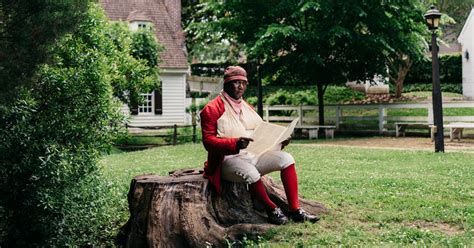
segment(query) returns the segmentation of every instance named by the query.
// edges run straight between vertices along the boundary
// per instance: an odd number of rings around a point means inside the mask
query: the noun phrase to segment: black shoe
[[[320,220],[320,217],[309,213],[302,209],[299,209],[294,212],[290,212],[289,215],[290,218],[295,222],[302,222],[309,221],[313,223],[314,223]]]
[[[268,222],[272,224],[281,225],[285,224],[288,222],[288,218],[284,215],[281,209],[277,207],[273,210],[268,212]]]

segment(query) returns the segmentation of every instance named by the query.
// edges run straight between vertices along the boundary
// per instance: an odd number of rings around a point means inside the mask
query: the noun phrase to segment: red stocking
[[[260,178],[258,181],[254,183],[249,185],[250,192],[252,196],[253,197],[258,200],[263,204],[265,205],[266,209],[271,211],[277,207],[270,199],[262,182]]]
[[[288,201],[289,207],[289,211],[292,212],[297,210],[301,207],[299,206],[298,191],[298,185],[297,176],[294,163],[293,165],[292,163],[291,165],[281,171],[281,180],[282,180],[285,191]]]

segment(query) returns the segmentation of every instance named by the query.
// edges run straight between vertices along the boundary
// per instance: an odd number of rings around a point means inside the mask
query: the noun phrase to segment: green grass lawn
[[[282,247],[334,246],[387,246],[391,247],[408,246],[435,246],[470,247],[474,246],[474,154],[455,152],[443,154],[436,154],[432,152],[332,147],[317,147],[306,144],[292,144],[287,149],[296,158],[299,177],[300,193],[306,198],[324,203],[332,211],[317,224],[289,224],[281,227],[277,227],[264,236],[261,246]],[[128,218],[128,212],[126,199],[131,179],[137,175],[147,173],[166,175],[169,171],[181,168],[201,168],[207,153],[201,145],[186,144],[175,146],[161,147],[144,151],[106,155],[101,161],[106,178],[114,189],[111,201],[115,201],[119,206],[115,222],[118,226],[125,223]],[[278,172],[270,175],[279,181]]]
[[[403,95],[408,96],[415,96],[421,100],[425,100],[433,95],[431,91],[414,91],[412,92],[403,93]],[[462,99],[463,97],[463,95],[458,93],[448,92],[442,92],[442,96],[444,97]]]

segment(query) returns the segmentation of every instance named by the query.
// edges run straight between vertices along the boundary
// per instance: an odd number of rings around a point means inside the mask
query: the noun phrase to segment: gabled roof
[[[181,27],[181,1],[175,0],[99,0],[104,9],[108,18],[114,21],[151,21],[154,25],[156,36],[158,40],[164,47],[165,51],[160,54],[161,62],[159,68],[188,68],[187,57],[185,47],[184,33]]]
[[[468,26],[473,25],[474,25],[474,8],[472,8],[469,15],[467,19],[459,36],[458,37],[458,41],[461,43],[463,43],[464,37],[465,36],[468,29]],[[471,30],[473,30],[472,28]]]

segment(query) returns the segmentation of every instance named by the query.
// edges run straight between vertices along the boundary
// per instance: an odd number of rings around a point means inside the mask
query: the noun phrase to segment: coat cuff
[[[240,138],[233,138],[233,148],[234,154],[238,154],[240,151],[241,150],[237,148],[237,143],[239,139]]]

